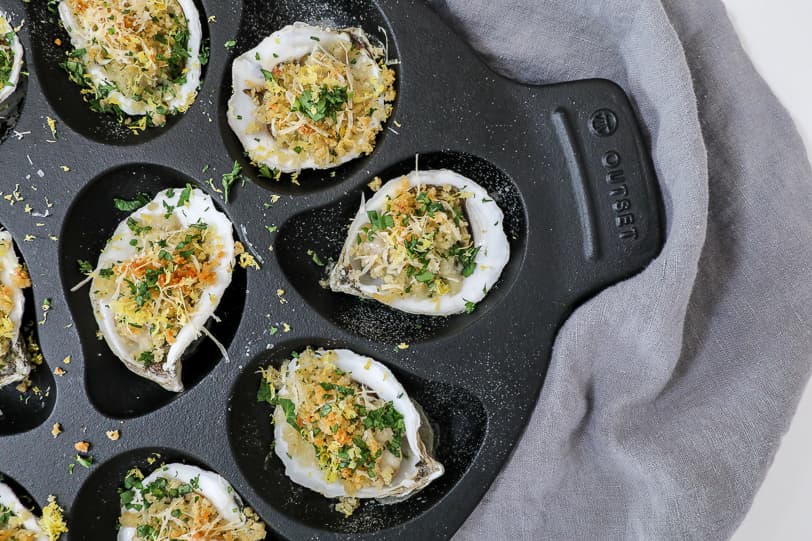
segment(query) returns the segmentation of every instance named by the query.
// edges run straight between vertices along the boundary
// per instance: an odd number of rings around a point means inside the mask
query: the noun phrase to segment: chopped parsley
[[[401,441],[405,433],[405,424],[403,415],[395,409],[392,401],[388,401],[383,407],[368,411],[363,420],[364,427],[368,429],[373,428],[377,430],[392,429],[394,436],[387,444],[387,448],[397,457],[401,457]]]
[[[89,469],[93,463],[93,457],[89,455],[85,456],[80,455],[76,454],[75,457],[76,462],[80,465],[87,469]]]
[[[394,226],[394,219],[392,215],[388,214],[380,214],[376,211],[367,211],[368,218],[372,227],[372,231],[383,231]]]
[[[139,355],[138,360],[141,363],[148,369],[154,362],[154,353],[151,351],[144,351]]]
[[[184,206],[189,201],[192,189],[191,184],[187,183],[185,187],[182,191],[180,196],[178,200],[177,206],[180,207]]]
[[[260,177],[262,177],[271,180],[278,180],[279,174],[277,170],[270,168],[267,164],[263,164],[258,167]]]
[[[13,52],[11,46],[14,40],[14,31],[1,35],[0,36],[0,88],[12,85],[10,80],[14,62]]]
[[[80,272],[85,275],[89,275],[93,273],[94,268],[92,264],[88,261],[79,259],[77,262]]]
[[[232,187],[236,181],[242,177],[242,169],[239,163],[235,160],[231,172],[223,175],[221,180],[221,184],[223,188],[223,198],[226,203],[228,203]]]
[[[257,394],[257,402],[265,402],[273,406],[277,405],[276,404],[276,393],[274,388],[265,378],[261,378],[260,385]]]
[[[139,192],[133,199],[129,200],[118,198],[113,198],[114,205],[118,211],[132,212],[141,208],[150,202],[152,198],[148,193],[143,192]]]
[[[463,268],[462,273],[463,277],[468,277],[472,275],[476,268],[476,257],[480,251],[480,247],[470,246],[463,248],[456,244],[452,249],[451,253],[455,256],[460,264]]]
[[[311,256],[312,261],[318,266],[322,267],[326,264],[322,261],[319,255],[314,250],[310,249],[306,251],[308,255]]]
[[[277,404],[282,407],[285,414],[286,420],[289,424],[297,430],[299,430],[294,403],[291,400],[283,398],[277,398]]]
[[[200,48],[201,49],[198,57],[201,65],[203,66],[207,65],[210,58],[210,47],[206,45]]]
[[[315,122],[319,122],[325,118],[330,117],[335,123],[337,112],[341,110],[348,101],[347,87],[324,87],[315,95],[309,90],[303,91],[296,99],[290,111],[300,112],[308,117]]]
[[[145,226],[140,223],[132,217],[127,217],[126,223],[129,228],[135,235],[139,236],[152,230],[152,226]]]

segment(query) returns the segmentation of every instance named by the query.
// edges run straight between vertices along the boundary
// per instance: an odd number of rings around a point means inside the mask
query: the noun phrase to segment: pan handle
[[[619,86],[609,80],[593,79],[553,85],[555,99],[547,111],[554,142],[560,152],[569,181],[563,197],[570,202],[570,215],[575,223],[570,224],[569,258],[579,269],[572,276],[571,288],[596,290],[642,270],[661,251],[664,235],[661,196],[647,146],[629,99]]]

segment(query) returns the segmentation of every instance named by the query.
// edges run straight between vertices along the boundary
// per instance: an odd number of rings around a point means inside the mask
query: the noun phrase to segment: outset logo
[[[592,114],[589,120],[589,127],[591,132],[596,136],[607,137],[613,135],[617,129],[618,125],[618,120],[617,116],[613,111],[604,108],[596,111]]]

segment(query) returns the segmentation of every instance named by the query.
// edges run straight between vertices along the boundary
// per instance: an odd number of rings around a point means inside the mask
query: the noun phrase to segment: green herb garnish
[[[294,403],[290,399],[280,398],[277,401],[278,405],[282,407],[286,417],[287,422],[297,430],[300,430],[297,420]]]
[[[231,172],[223,175],[221,180],[221,184],[223,188],[223,197],[225,202],[228,203],[232,187],[236,181],[242,177],[240,164],[236,161],[235,161]]]
[[[147,368],[154,363],[154,355],[152,351],[144,351],[139,355],[138,360],[140,362]]]
[[[83,260],[77,260],[79,270],[82,274],[87,275],[91,275],[94,269],[92,265],[89,261]]]
[[[367,214],[369,220],[373,231],[383,231],[394,226],[394,218],[389,214],[380,214],[376,211],[368,211]]]
[[[114,198],[113,201],[117,210],[129,212],[135,211],[149,203],[152,198],[148,193],[140,192],[136,194],[135,198],[131,200],[127,200],[119,198]]]
[[[192,188],[191,184],[187,183],[180,196],[178,200],[177,206],[180,207],[185,205],[189,200],[191,194]]]
[[[301,112],[315,122],[318,122],[327,117],[331,118],[335,123],[337,112],[342,109],[344,104],[348,101],[347,87],[335,87],[329,88],[325,87],[320,89],[320,91],[314,96],[310,90],[303,91],[301,95],[297,97],[291,110],[294,112]]]

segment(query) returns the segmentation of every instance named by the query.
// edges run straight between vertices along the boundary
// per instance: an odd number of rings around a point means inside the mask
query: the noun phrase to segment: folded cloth
[[[434,7],[458,29],[496,71],[525,82],[545,83],[593,77],[608,78],[620,84],[629,95],[644,126],[665,203],[667,234],[663,253],[641,274],[605,291],[578,309],[559,331],[544,388],[525,435],[503,473],[455,538],[460,540],[621,539],[720,539],[729,537],[744,516],[786,430],[808,376],[812,354],[812,176],[806,152],[791,119],[750,63],[719,0],[513,0],[433,0]]]

